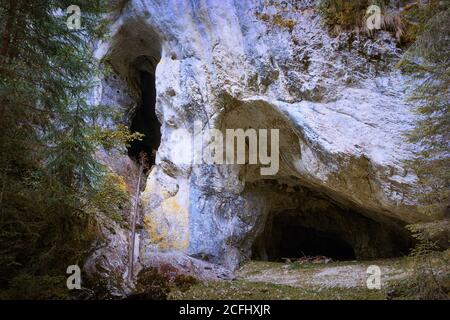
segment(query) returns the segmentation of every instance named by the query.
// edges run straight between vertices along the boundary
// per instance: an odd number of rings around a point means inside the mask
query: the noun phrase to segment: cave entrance
[[[310,176],[309,170],[321,172],[320,165],[316,166],[315,162],[327,161],[319,150],[314,150],[316,146],[310,145],[301,129],[295,127],[282,111],[270,104],[257,100],[243,102],[225,95],[224,103],[230,106],[220,122],[223,130],[230,128],[256,129],[279,128],[279,169],[275,176],[261,176],[260,171],[261,165],[244,164],[239,167],[239,180],[245,186],[241,196],[249,199],[250,212],[256,212],[249,217],[245,212],[236,214],[245,224],[249,224],[247,235],[241,242],[237,234],[243,233],[240,226],[236,233],[232,232],[231,243],[235,241],[245,257],[257,260],[279,261],[283,258],[301,258],[305,256],[325,256],[335,260],[365,260],[396,257],[408,254],[415,241],[404,227],[405,223],[387,210],[368,205],[354,199],[353,194],[347,194],[321,185],[321,181]],[[348,184],[354,182],[343,177],[343,183]],[[373,185],[368,180],[370,189],[366,192],[372,192]],[[369,197],[379,198],[375,193]],[[361,190],[363,196],[367,190]],[[307,164],[309,158],[312,162]],[[334,185],[334,181],[329,182]]]
[[[315,191],[306,187],[295,187],[289,192],[270,191],[267,195],[276,204],[268,212],[264,219],[264,225],[258,230],[252,243],[251,255],[253,260],[283,261],[287,259],[293,260],[305,257],[324,256],[333,260],[365,260],[396,257],[408,254],[414,242],[402,223],[391,217],[381,216],[375,212],[365,211],[355,206],[347,205],[337,201],[320,192]],[[273,184],[261,185],[257,192],[277,189]]]
[[[161,140],[161,125],[156,114],[155,108],[156,100],[156,94],[155,73],[156,63],[151,60],[147,57],[141,57],[135,60],[135,77],[137,90],[140,96],[140,102],[131,119],[130,131],[142,133],[145,136],[140,140],[136,140],[132,141],[128,149],[128,154],[132,159],[137,160],[142,152],[146,154],[150,166],[155,163],[156,151],[158,150]]]
[[[267,259],[273,261],[278,261],[284,258],[294,259],[309,256],[323,256],[337,260],[352,260],[356,259],[355,253],[352,246],[336,233],[320,231],[314,228],[302,226],[299,222],[289,216],[277,215],[272,222],[272,230],[271,234],[267,240],[270,244],[267,253]]]

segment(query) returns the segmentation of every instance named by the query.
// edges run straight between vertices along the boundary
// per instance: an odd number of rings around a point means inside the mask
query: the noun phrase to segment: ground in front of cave
[[[316,264],[312,263],[249,261],[236,271],[236,280],[199,282],[185,291],[175,290],[171,291],[168,299],[195,299],[240,300],[265,299],[282,300],[305,299],[324,299],[328,300],[367,299],[375,300],[391,298],[398,299],[409,299],[413,297],[405,296],[392,296],[393,288],[404,287],[413,280],[415,275],[414,271],[417,266],[417,260],[411,257],[401,257],[400,258],[363,261],[342,261]],[[450,251],[448,250],[439,254],[431,260],[434,272],[438,274],[448,274]],[[372,265],[378,265],[381,270],[381,289],[368,289],[366,282],[368,277],[367,268]]]

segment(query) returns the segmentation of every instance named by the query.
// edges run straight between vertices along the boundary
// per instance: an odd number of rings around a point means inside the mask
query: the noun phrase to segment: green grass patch
[[[385,292],[382,290],[370,290],[362,288],[302,288],[285,285],[276,284],[261,282],[252,282],[244,280],[236,280],[234,281],[212,281],[195,284],[185,291],[172,291],[169,295],[169,299],[178,300],[176,299],[203,300],[207,299],[214,300],[250,300],[254,299],[267,300],[350,300],[364,299],[374,300],[385,299]]]

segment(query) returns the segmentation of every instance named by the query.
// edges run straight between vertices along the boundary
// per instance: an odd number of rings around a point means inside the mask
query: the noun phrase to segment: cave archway
[[[323,256],[336,260],[360,260],[401,256],[407,254],[414,243],[406,230],[395,220],[391,218],[382,218],[364,211],[355,207],[349,207],[321,193],[307,187],[296,187],[289,193],[285,192],[283,186],[278,186],[282,193],[272,194],[268,197],[278,197],[280,201],[276,208],[268,213],[263,229],[255,238],[252,247],[252,259],[257,260],[282,261],[286,258],[291,260],[309,256]]]
[[[263,100],[243,101],[230,98],[224,100],[228,109],[222,120],[222,132],[229,128],[256,128],[279,128],[279,170],[275,175],[261,176],[259,165],[245,164],[239,167],[239,179],[245,182],[244,194],[257,198],[262,205],[260,218],[254,222],[254,228],[250,233],[250,241],[239,244],[245,247],[246,258],[261,260],[279,261],[283,258],[300,258],[304,256],[324,256],[337,260],[357,260],[394,257],[408,254],[413,244],[413,240],[401,221],[393,217],[366,207],[328,188],[309,180],[307,175],[301,173],[306,169],[299,165],[301,157],[314,160],[309,144],[301,131],[294,131],[295,125],[281,112]]]

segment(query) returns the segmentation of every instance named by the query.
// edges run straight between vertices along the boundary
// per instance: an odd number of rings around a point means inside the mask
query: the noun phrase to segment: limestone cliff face
[[[302,1],[302,5],[284,10],[275,5],[263,6],[264,1],[200,0],[131,0],[119,4],[113,17],[110,39],[98,45],[96,53],[112,65],[114,72],[97,91],[97,99],[104,103],[113,103],[124,109],[124,114],[131,114],[136,100],[133,78],[138,70],[154,71],[156,78],[156,112],[161,124],[162,139],[156,157],[156,164],[150,172],[142,195],[143,221],[142,239],[140,243],[141,261],[152,252],[176,250],[233,268],[242,260],[250,257],[252,249],[268,231],[267,224],[277,215],[297,215],[301,219],[328,231],[339,226],[339,232],[347,234],[365,223],[357,224],[353,216],[372,221],[382,228],[362,227],[369,236],[348,236],[358,257],[389,256],[394,242],[406,239],[401,228],[403,224],[424,220],[417,211],[413,193],[415,176],[404,167],[403,161],[411,157],[414,148],[404,140],[404,132],[413,125],[414,117],[406,100],[406,79],[394,69],[394,65],[401,52],[396,46],[394,38],[381,30],[372,39],[343,34],[337,37],[330,36],[323,24],[313,1]],[[198,165],[180,164],[173,154],[187,153],[186,146],[172,134],[178,129],[184,129],[193,134],[196,120],[206,128],[214,128],[224,131],[230,128],[280,129],[280,168],[275,176],[261,176],[257,165]],[[319,222],[322,213],[337,221]],[[305,212],[314,212],[316,218],[304,217]],[[146,63],[139,62],[146,56]]]

